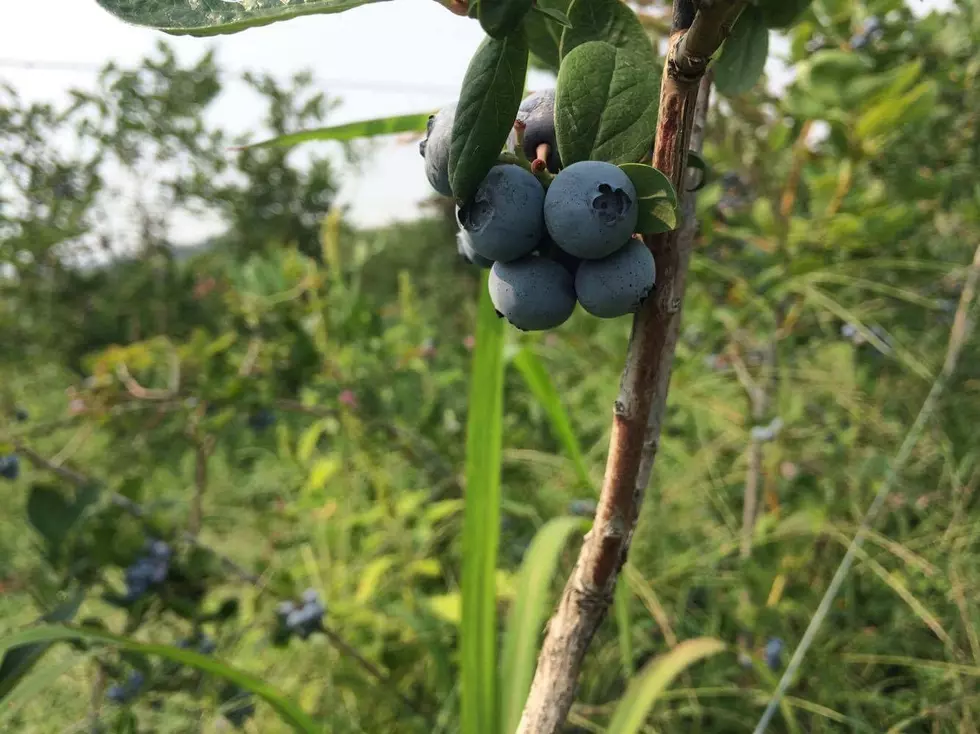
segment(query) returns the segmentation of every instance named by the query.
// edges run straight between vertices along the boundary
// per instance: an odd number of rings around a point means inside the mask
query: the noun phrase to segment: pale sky
[[[11,83],[27,98],[62,100],[70,87],[94,85],[95,75],[90,70],[22,69],[5,62],[74,62],[97,67],[110,60],[132,65],[151,52],[159,38],[168,41],[183,61],[191,62],[209,47],[217,48],[218,63],[226,69],[264,71],[284,80],[293,72],[308,68],[315,71],[321,88],[344,103],[328,120],[328,124],[435,109],[455,99],[469,60],[483,36],[478,22],[453,15],[431,0],[400,0],[361,7],[340,14],[305,17],[215,38],[176,37],[124,24],[98,7],[94,0],[4,0],[4,18],[0,28],[0,79]],[[341,178],[341,200],[352,205],[351,217],[358,224],[378,224],[414,217],[418,202],[429,194],[416,145],[385,140],[356,177],[347,168]],[[254,127],[263,111],[247,89],[236,84],[216,103],[215,118],[224,127],[238,133]],[[174,235],[181,240],[197,241],[201,236],[200,228],[185,222]],[[531,73],[529,87],[552,85],[550,75]]]
[[[219,65],[231,71],[249,70],[268,72],[283,80],[296,71],[312,68],[328,96],[339,97],[343,104],[327,122],[332,124],[380,116],[432,110],[455,99],[469,60],[483,36],[478,22],[453,15],[432,0],[398,0],[365,6],[335,15],[303,17],[231,35],[204,39],[172,36],[124,24],[105,12],[92,0],[3,0],[4,8],[0,36],[0,79],[14,85],[25,98],[61,101],[69,88],[95,84],[92,70],[111,60],[130,66],[152,52],[159,38],[168,41],[182,60],[190,63],[208,48],[216,48]],[[365,226],[413,218],[419,201],[429,195],[416,145],[386,139],[355,177],[348,168],[341,176],[341,201],[350,204],[352,221]],[[232,85],[215,106],[214,120],[235,133],[253,129],[263,111],[242,85]],[[209,233],[206,223],[182,220],[172,233],[178,241],[197,242]],[[774,36],[768,74],[777,87],[787,79],[776,58],[786,46]],[[89,68],[78,70],[17,68],[19,62],[82,64]],[[553,85],[550,75],[532,72],[527,85],[532,89]],[[931,7],[950,5],[948,0],[912,0],[911,5],[920,13]],[[314,150],[332,150],[330,143],[307,145]]]

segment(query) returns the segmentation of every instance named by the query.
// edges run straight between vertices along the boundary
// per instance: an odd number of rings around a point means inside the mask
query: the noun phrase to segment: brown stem
[[[195,484],[188,523],[188,535],[196,538],[200,531],[203,519],[203,500],[208,482],[208,467],[210,455],[213,449],[214,439],[210,437],[198,441],[195,454]]]
[[[675,21],[662,82],[657,132],[652,164],[668,176],[685,201],[685,227],[645,239],[657,262],[657,295],[647,300],[635,318],[614,415],[606,471],[592,530],[586,536],[575,567],[548,628],[517,734],[557,734],[574,702],[576,684],[585,653],[610,604],[619,572],[627,557],[639,510],[655,459],[666,402],[694,226],[690,193],[685,193],[686,155],[694,140],[695,117],[707,109],[707,84],[699,96],[699,88],[711,55],[717,51],[743,7],[745,0],[718,0],[702,4],[695,15],[692,0],[675,0],[673,17]]]

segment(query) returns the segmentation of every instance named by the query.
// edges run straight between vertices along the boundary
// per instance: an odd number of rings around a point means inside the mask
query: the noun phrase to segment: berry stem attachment
[[[538,145],[535,152],[538,160],[546,162],[551,152],[551,146],[547,143],[542,142]]]

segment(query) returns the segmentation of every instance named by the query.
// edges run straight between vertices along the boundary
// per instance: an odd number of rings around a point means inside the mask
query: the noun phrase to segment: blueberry
[[[584,261],[575,274],[575,290],[577,298],[587,312],[601,318],[613,318],[636,311],[654,287],[656,271],[654,259],[647,246],[640,239],[631,239],[625,247],[601,259]]]
[[[106,693],[108,700],[114,703],[121,704],[125,703],[129,697],[128,693],[121,685],[111,685]]]
[[[449,163],[451,136],[456,108],[455,101],[430,117],[425,138],[420,142],[419,150],[425,161],[425,174],[431,186],[439,193],[445,196],[453,196],[449,178]]]
[[[851,339],[858,333],[856,327],[851,324],[844,324],[839,331],[844,338]]]
[[[150,556],[159,559],[169,559],[172,554],[172,551],[170,547],[166,542],[158,540],[148,541],[147,550]]]
[[[493,261],[483,257],[473,249],[468,233],[464,230],[460,229],[457,234],[457,252],[467,263],[483,268],[488,269],[492,267]]]
[[[250,416],[248,422],[250,427],[255,431],[262,431],[273,425],[276,419],[274,413],[267,409],[261,409]]]
[[[523,151],[527,158],[532,161],[538,157],[537,150],[540,145],[547,144],[549,148],[545,162],[548,170],[552,173],[557,173],[561,167],[561,163],[557,145],[554,116],[555,100],[555,89],[550,89],[533,93],[523,100],[518,110],[517,119],[525,124]]]
[[[495,261],[508,262],[530,254],[538,245],[544,232],[542,209],[545,199],[544,189],[532,173],[517,165],[507,164],[493,167],[478,188],[473,198],[457,210],[458,222],[468,235],[472,248],[484,258]]]
[[[312,588],[308,588],[303,593],[301,597],[302,601],[307,605],[319,604],[320,600],[318,592]]]
[[[597,508],[597,504],[594,500],[588,499],[578,499],[570,502],[567,509],[568,514],[583,517],[594,517]]]
[[[598,259],[611,254],[623,246],[630,238],[636,226],[638,214],[636,191],[629,177],[615,165],[597,161],[581,161],[568,166],[557,175],[547,191],[544,206],[544,216],[547,229],[552,239],[567,252],[582,259]]]
[[[19,457],[14,454],[4,456],[0,456],[0,477],[13,481],[18,478],[20,471]]]
[[[126,683],[126,686],[131,693],[135,694],[141,689],[145,681],[145,677],[141,671],[133,671],[130,675]]]
[[[495,309],[513,325],[524,331],[546,330],[559,326],[569,318],[574,310],[576,302],[572,275],[561,265],[545,257],[529,256],[510,263],[496,262],[491,270],[488,286]]]
[[[276,612],[277,616],[284,618],[288,617],[296,608],[294,603],[291,601],[284,601],[277,606]]]
[[[209,655],[214,653],[217,648],[216,642],[207,636],[203,636],[198,644],[198,651],[204,655]]]
[[[286,618],[285,624],[288,629],[295,632],[302,626],[306,618],[306,612],[304,607],[300,609],[296,609],[288,614]]]
[[[16,420],[22,422],[27,421],[29,417],[29,414],[27,410],[22,408],[16,408],[14,415]]]
[[[768,667],[772,670],[778,670],[781,666],[781,655],[784,644],[782,640],[778,638],[770,638],[767,643],[765,649],[765,660]]]

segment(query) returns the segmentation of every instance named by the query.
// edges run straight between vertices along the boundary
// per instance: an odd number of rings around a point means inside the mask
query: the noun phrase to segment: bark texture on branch
[[[744,0],[714,0],[697,5],[691,0],[674,0],[674,24],[661,87],[658,125],[652,164],[671,179],[683,201],[686,223],[680,229],[646,238],[657,265],[657,290],[635,316],[618,398],[615,404],[607,467],[592,529],[586,539],[548,628],[517,734],[558,734],[574,701],[578,677],[585,654],[612,601],[615,584],[628,553],[643,497],[656,456],[677,337],[694,223],[691,196],[685,192],[687,150],[692,146],[700,83],[712,54],[719,48],[745,4]],[[701,112],[707,109],[707,92]]]

